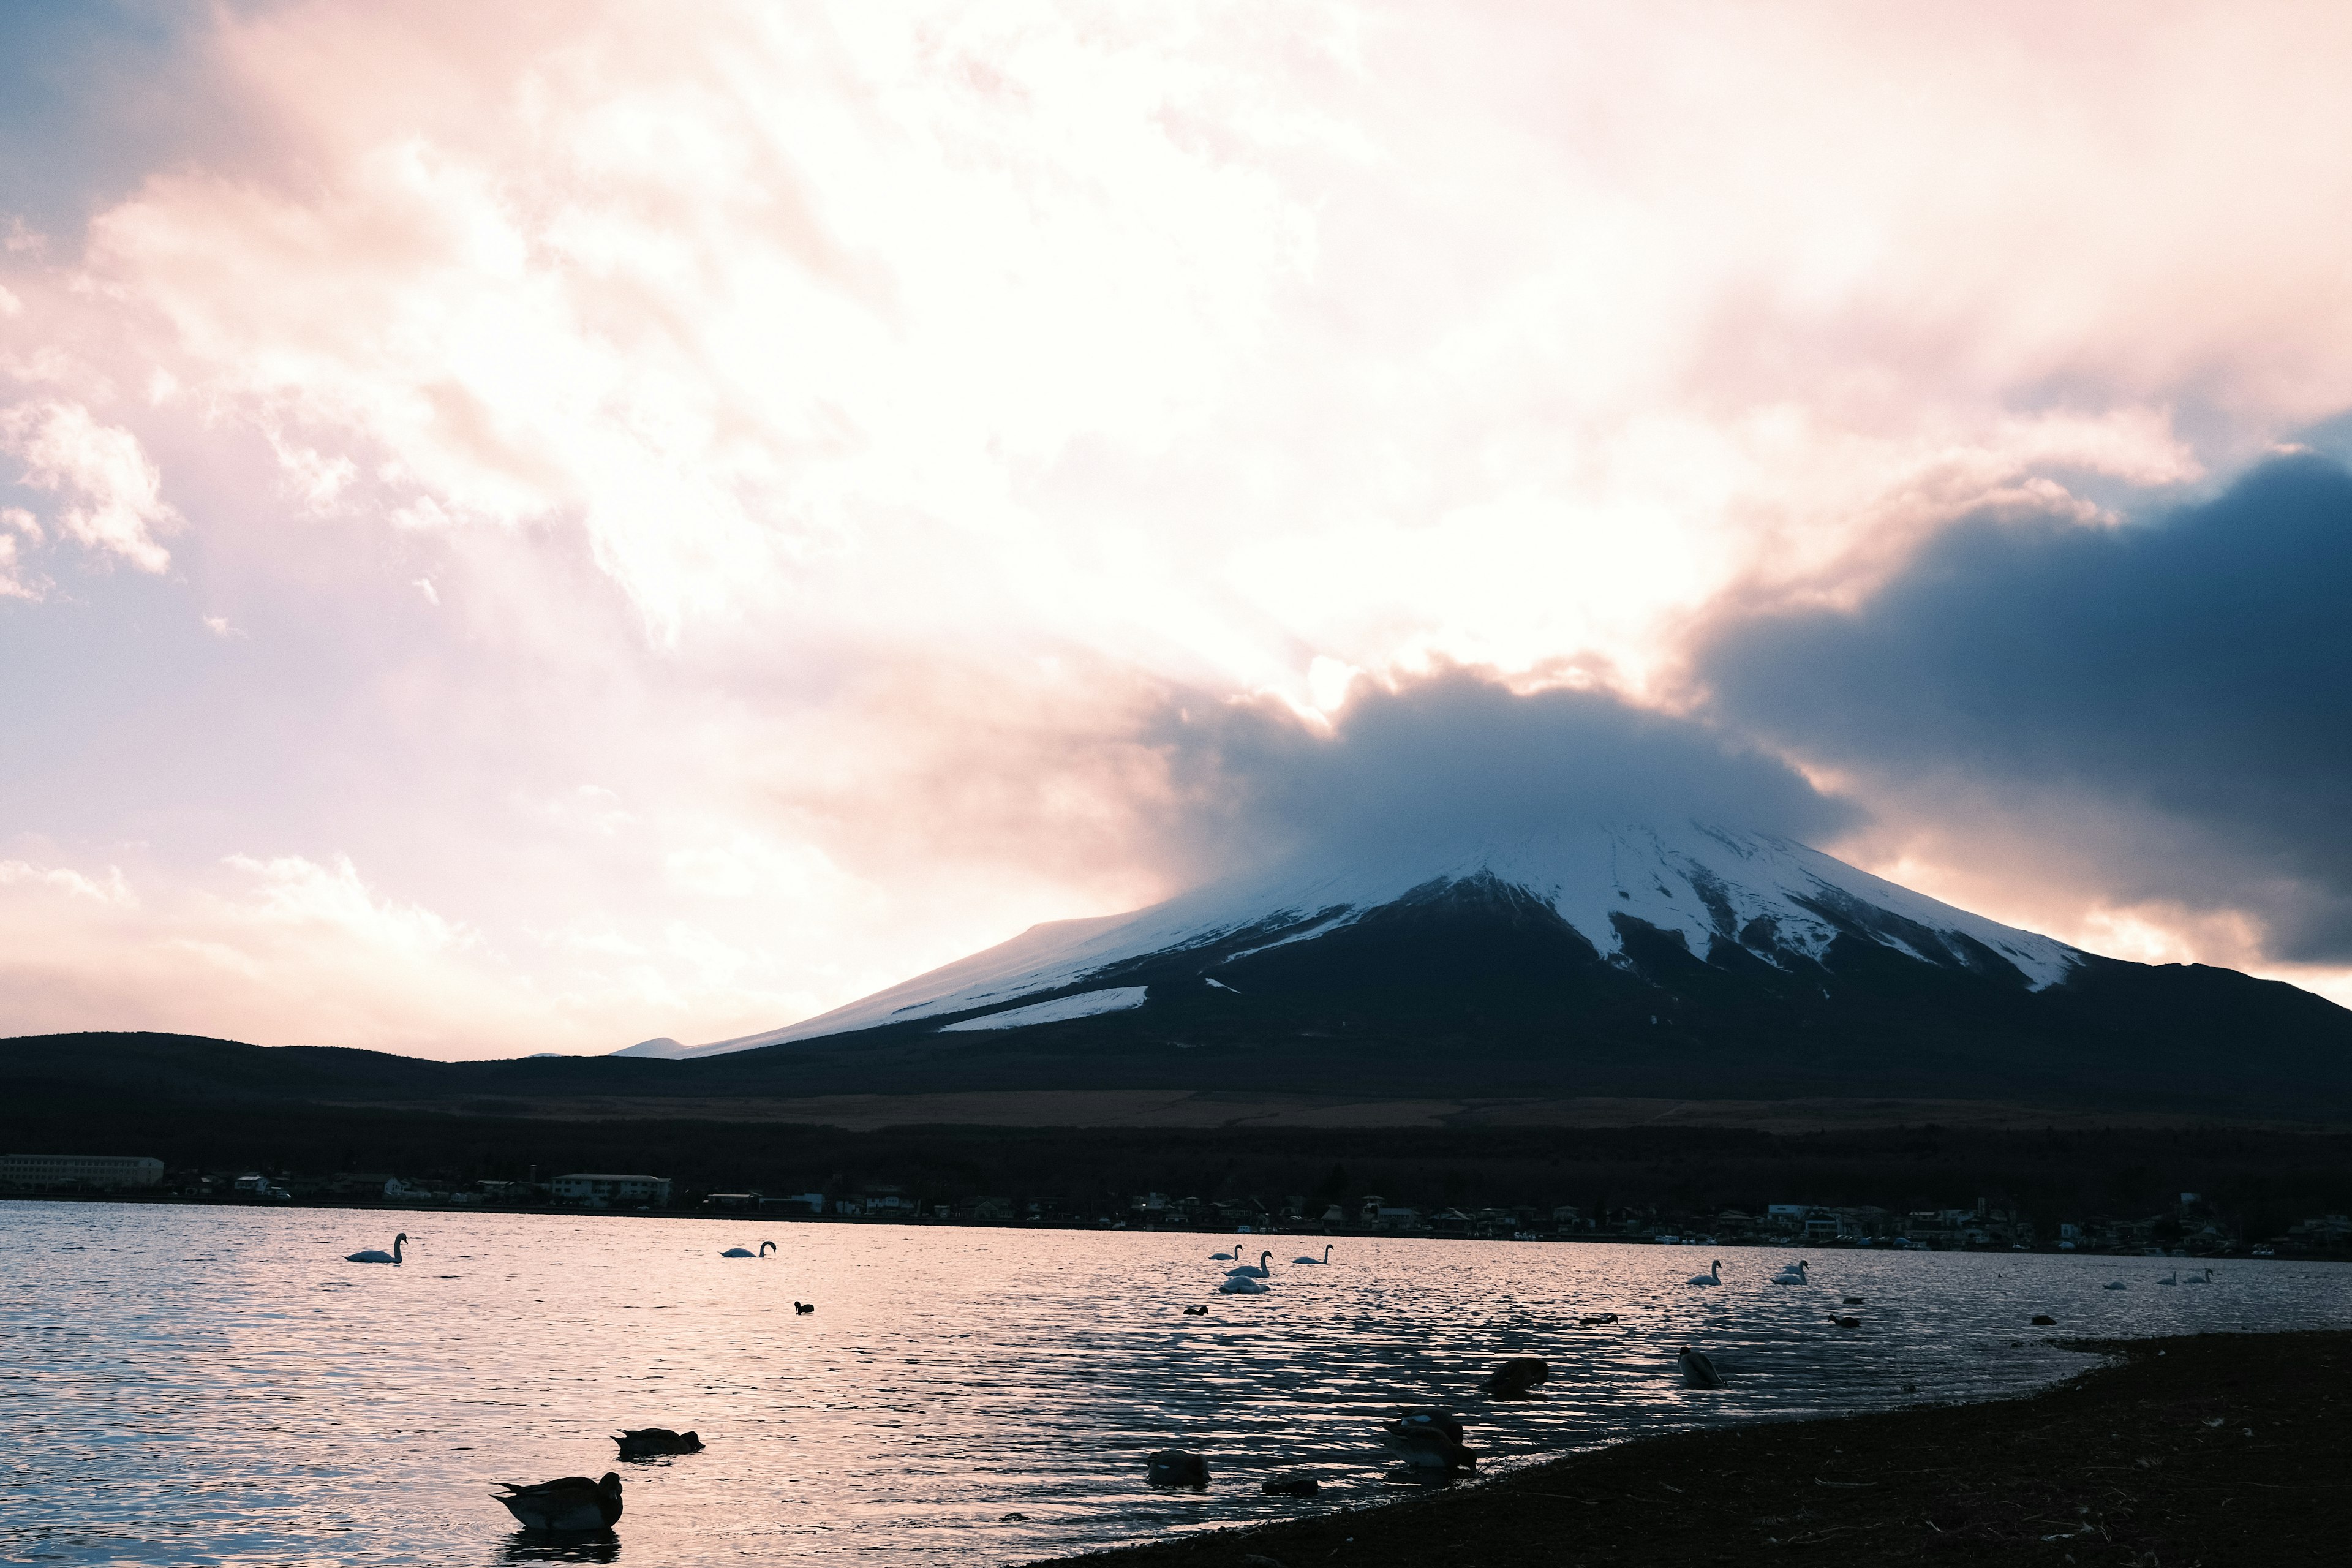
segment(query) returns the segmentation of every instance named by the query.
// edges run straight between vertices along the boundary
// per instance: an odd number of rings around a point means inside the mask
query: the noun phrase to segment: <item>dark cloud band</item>
[[[2266,464],[2213,500],[2152,521],[2101,529],[2068,518],[1977,519],[1946,532],[1860,608],[1727,618],[1703,642],[1696,662],[1720,719],[1804,757],[1884,779],[1938,773],[2076,798],[2092,811],[2143,818],[2137,842],[2173,850],[2160,864],[2114,867],[2116,881],[2138,896],[2245,910],[2263,921],[2276,959],[2338,963],[2352,956],[2352,477],[2308,457]]]

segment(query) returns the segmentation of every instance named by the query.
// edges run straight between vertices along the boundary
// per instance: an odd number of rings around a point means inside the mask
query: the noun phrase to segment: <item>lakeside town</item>
[[[1052,1199],[980,1196],[941,1202],[888,1183],[772,1194],[755,1189],[697,1191],[654,1174],[580,1172],[457,1184],[408,1180],[393,1172],[293,1173],[173,1170],[152,1156],[0,1155],[0,1194],[26,1197],[420,1209],[655,1213],[772,1220],[1180,1230],[1214,1233],[1381,1235],[1424,1237],[1937,1250],[2014,1250],[2189,1257],[2302,1257],[2339,1255],[2352,1249],[2352,1215],[2309,1215],[2272,1235],[2249,1235],[2200,1193],[2184,1192],[2168,1211],[2130,1217],[2092,1215],[2045,1225],[1991,1201],[1963,1208],[1899,1211],[1871,1205],[1782,1203],[1681,1215],[1657,1204],[1604,1207],[1417,1205],[1371,1194],[1334,1202],[1297,1194],[1204,1199],[1149,1191],[1082,1211]]]

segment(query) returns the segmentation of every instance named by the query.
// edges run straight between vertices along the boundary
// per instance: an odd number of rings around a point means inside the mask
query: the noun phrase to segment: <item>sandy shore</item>
[[[1920,1405],[1878,1415],[1682,1434],[1562,1458],[1497,1479],[1373,1508],[1326,1512],[1258,1529],[1199,1534],[1069,1560],[1102,1568],[1225,1564],[1242,1568],[1400,1568],[1698,1564],[1782,1557],[1816,1564],[2002,1563],[2178,1568],[2339,1563],[2352,1560],[2343,1517],[2346,1455],[2352,1452],[2352,1332],[2202,1336],[2077,1346],[2115,1352],[2124,1359],[2031,1398],[1969,1405]]]

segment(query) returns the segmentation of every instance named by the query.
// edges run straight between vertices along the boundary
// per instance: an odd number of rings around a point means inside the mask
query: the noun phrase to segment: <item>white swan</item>
[[[1332,1244],[1327,1244],[1324,1256],[1319,1258],[1303,1256],[1294,1259],[1294,1265],[1328,1265],[1329,1261],[1329,1255],[1332,1249]]]
[[[1786,1285],[1803,1285],[1809,1283],[1809,1264],[1801,1260],[1785,1268],[1771,1277],[1771,1283]]]
[[[395,1238],[394,1248],[388,1253],[379,1249],[366,1249],[347,1256],[345,1261],[353,1263],[397,1265],[402,1264],[402,1247],[408,1238],[404,1233],[400,1233]]]
[[[1270,1277],[1270,1270],[1266,1266],[1272,1255],[1269,1249],[1261,1253],[1259,1262],[1255,1265],[1246,1265],[1228,1271],[1228,1279],[1244,1278],[1261,1279]]]
[[[2212,1281],[2214,1270],[2208,1267],[2201,1275],[2192,1275],[2179,1281],[2183,1285],[2203,1285]]]
[[[1259,1279],[1246,1274],[1235,1274],[1227,1278],[1216,1287],[1217,1292],[1223,1294],[1251,1294],[1268,1293],[1270,1288]]]
[[[2172,1272],[2156,1281],[2158,1286],[2174,1286],[2179,1284],[2177,1267]]]
[[[1685,1282],[1688,1286],[1706,1287],[1720,1286],[1720,1271],[1721,1264],[1719,1259],[1712,1262],[1707,1272],[1691,1277]]]
[[[772,1241],[763,1241],[758,1253],[739,1247],[727,1249],[719,1254],[724,1258],[764,1258],[767,1252],[776,1248],[776,1244]]]
[[[1233,1251],[1213,1253],[1210,1260],[1238,1261],[1242,1255],[1236,1243]]]
[[[2119,1280],[2104,1283],[2100,1288],[2104,1290],[2122,1290],[2127,1289],[2126,1282]]]

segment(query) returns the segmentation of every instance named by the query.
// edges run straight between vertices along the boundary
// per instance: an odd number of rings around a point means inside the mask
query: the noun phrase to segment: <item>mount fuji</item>
[[[1356,1093],[1557,1093],[1689,1097],[2036,1094],[2113,1100],[2248,1088],[2273,1094],[2345,1078],[2352,1063],[2352,1014],[2291,986],[2204,966],[2147,966],[2104,958],[1922,896],[1786,837],[1687,822],[1607,825],[1317,857],[1220,882],[1130,914],[1056,921],[801,1024],[699,1047],[651,1040],[624,1054],[693,1058],[753,1053],[833,1081],[853,1063],[872,1081],[966,1087],[1188,1087]]]

